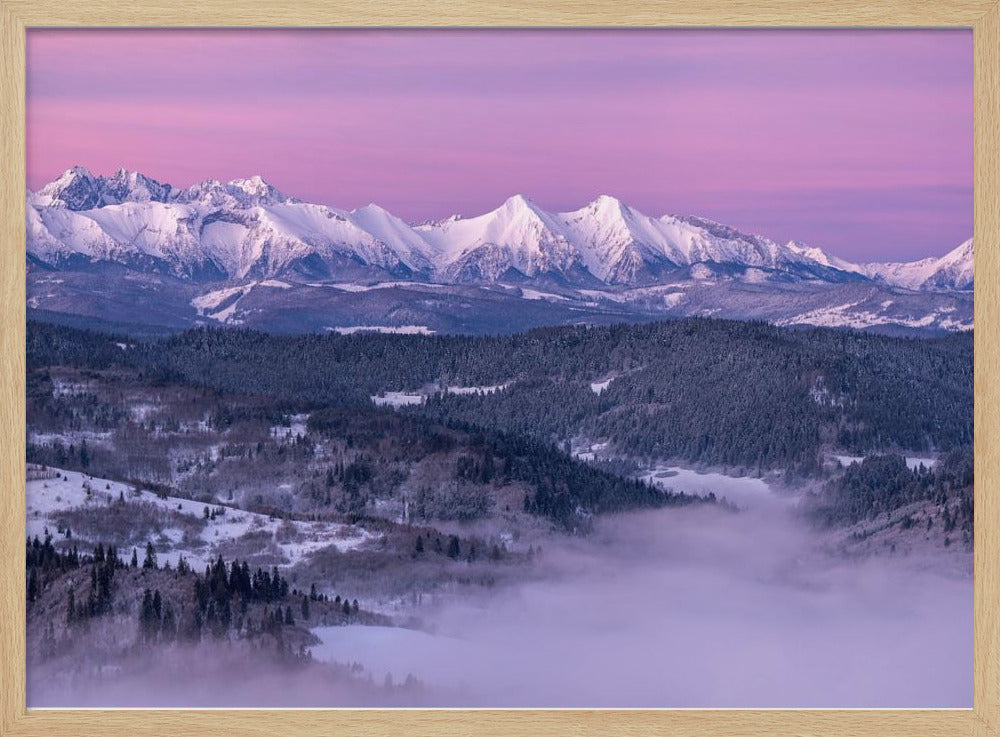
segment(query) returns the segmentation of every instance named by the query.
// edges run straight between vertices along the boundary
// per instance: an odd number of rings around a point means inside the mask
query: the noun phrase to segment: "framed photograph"
[[[0,495],[0,734],[540,734],[997,735],[1000,723],[1000,607],[996,348],[1000,164],[1000,3],[984,2],[741,5],[543,3],[515,9],[456,4],[206,3],[134,7],[0,0],[0,196],[4,493]]]

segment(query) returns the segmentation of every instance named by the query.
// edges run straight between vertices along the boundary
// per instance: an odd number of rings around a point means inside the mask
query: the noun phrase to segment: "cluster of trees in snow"
[[[585,524],[591,514],[643,507],[685,504],[695,500],[573,459],[547,439],[531,434],[499,431],[458,420],[442,420],[370,406],[312,408],[297,403],[291,408],[308,421],[286,431],[290,401],[154,381],[135,368],[80,369],[69,367],[43,367],[31,372],[29,383],[76,383],[87,388],[58,394],[36,392],[29,401],[30,430],[52,426],[62,416],[75,416],[77,433],[89,433],[96,439],[88,446],[86,465],[77,453],[67,453],[62,437],[28,442],[28,460],[143,484],[161,484],[165,493],[200,499],[225,498],[262,513],[335,514],[355,518],[373,515],[380,500],[407,506],[409,520],[472,520],[490,516],[503,496],[505,511],[527,511],[571,529]],[[58,522],[79,529],[92,539],[113,539],[130,544],[141,543],[166,526],[178,526],[194,539],[202,523],[130,498],[96,509],[63,510]],[[107,404],[129,419],[113,433],[101,435],[86,410]],[[139,418],[127,410],[137,403],[145,409]],[[516,502],[510,502],[509,488],[516,487]],[[189,412],[190,403],[197,403],[198,413]],[[526,491],[530,503],[520,504]]]
[[[203,637],[226,640],[258,640],[265,634],[286,654],[298,657],[310,636],[298,625],[331,624],[365,620],[374,616],[361,611],[359,601],[317,592],[314,584],[308,593],[292,588],[277,568],[252,570],[245,561],[225,562],[220,556],[198,574],[182,556],[175,567],[158,562],[154,546],[148,542],[142,561],[134,549],[130,561],[120,557],[117,547],[99,544],[84,554],[77,547],[57,546],[48,534],[43,542],[36,537],[26,542],[26,572],[29,625],[39,639],[38,653],[46,658],[58,654],[60,642],[66,643],[80,629],[89,629],[99,620],[111,621],[131,618],[136,628],[121,628],[122,646],[200,642]],[[128,642],[129,632],[134,632],[133,640]]]

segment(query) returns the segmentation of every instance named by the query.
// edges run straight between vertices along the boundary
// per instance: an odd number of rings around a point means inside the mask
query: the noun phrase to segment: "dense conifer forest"
[[[945,533],[956,529],[971,534],[973,525],[973,493],[974,471],[972,447],[962,447],[944,454],[931,469],[921,465],[911,468],[902,456],[893,454],[871,456],[848,466],[844,474],[829,481],[812,507],[811,513],[825,524],[849,524],[869,519],[915,502],[932,501],[943,508]]]
[[[943,451],[972,443],[973,341],[971,332],[934,339],[897,338],[830,329],[788,330],[761,323],[691,318],[643,325],[547,328],[501,337],[362,335],[276,336],[244,330],[198,329],[157,340],[141,341],[37,323],[28,325],[28,366],[65,365],[94,368],[125,366],[141,370],[150,381],[171,381],[304,403],[311,407],[369,407],[373,396],[386,391],[424,390],[429,400],[404,411],[448,424],[475,425],[561,445],[574,438],[611,441],[621,455],[709,463],[752,470],[791,469],[807,474],[819,471],[823,446],[861,453],[892,451]],[[435,392],[435,387],[507,385],[503,391],[465,393]],[[599,394],[591,384],[611,380]]]

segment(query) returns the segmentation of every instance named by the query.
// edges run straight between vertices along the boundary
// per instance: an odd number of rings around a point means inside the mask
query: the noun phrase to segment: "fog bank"
[[[428,615],[436,633],[348,627],[319,632],[325,643],[313,652],[320,659],[362,662],[378,682],[389,672],[397,682],[411,673],[431,686],[429,697],[435,705],[533,707],[968,707],[972,706],[973,581],[948,572],[933,558],[893,557],[847,560],[819,550],[816,533],[794,519],[786,506],[764,505],[739,514],[713,509],[668,509],[602,519],[593,537],[551,543],[542,555],[543,577],[483,600],[452,604]]]

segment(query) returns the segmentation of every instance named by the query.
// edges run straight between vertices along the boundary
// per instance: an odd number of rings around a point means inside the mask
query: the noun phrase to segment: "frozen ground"
[[[701,472],[677,466],[659,466],[640,475],[641,479],[661,487],[705,497],[712,492],[719,498],[723,498],[742,508],[776,505],[786,505],[792,502],[792,498],[776,494],[766,480],[749,476],[739,477],[728,476],[717,472]]]
[[[915,470],[922,464],[927,468],[933,467],[937,462],[937,458],[925,456],[908,456],[904,458],[910,470]],[[849,466],[853,463],[861,463],[864,458],[860,456],[842,455],[834,455],[831,457],[845,467]]]
[[[163,511],[165,520],[170,520],[169,514],[176,512],[193,522],[204,521],[204,526],[196,538],[185,537],[185,531],[176,518],[155,535],[154,544],[159,562],[169,561],[174,566],[182,554],[192,566],[202,567],[219,555],[220,546],[235,542],[248,533],[257,533],[270,538],[264,547],[267,553],[289,565],[293,565],[315,551],[333,546],[342,551],[357,547],[372,539],[373,535],[359,527],[329,522],[287,521],[218,504],[207,505],[201,502],[172,497],[161,497],[149,490],[137,489],[132,485],[88,476],[81,473],[56,469],[45,472],[29,467],[29,480],[27,484],[27,535],[43,537],[46,530],[58,541],[65,538],[58,533],[54,514],[72,510],[100,510],[120,502],[149,504]],[[115,542],[110,540],[89,540],[74,530],[72,540],[95,544]],[[203,518],[206,509],[224,512],[210,519]],[[131,551],[121,550],[122,555],[130,555]]]
[[[359,325],[357,326],[333,327],[327,327],[328,331],[337,333],[343,335],[349,335],[368,332],[388,334],[417,335],[433,335],[436,331],[426,326],[420,325],[384,326]]]
[[[510,386],[510,381],[501,384],[472,386],[431,385],[420,390],[410,391],[386,391],[379,395],[374,395],[370,397],[375,406],[387,406],[395,408],[405,406],[423,404],[426,400],[428,395],[439,391],[459,395],[470,395],[479,393],[490,394],[501,391]]]
[[[611,383],[614,379],[614,376],[601,381],[593,382],[589,385],[591,389],[595,394],[600,395],[609,387]]]

